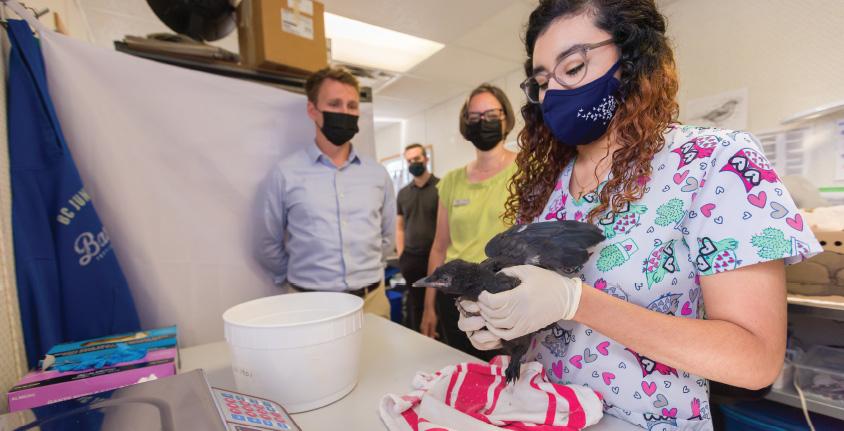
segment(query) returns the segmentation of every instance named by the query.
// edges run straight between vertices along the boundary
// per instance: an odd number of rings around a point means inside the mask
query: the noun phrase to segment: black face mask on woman
[[[325,111],[323,111],[323,125],[320,129],[327,139],[334,145],[339,146],[349,142],[359,130],[358,125],[358,116],[349,114]]]
[[[466,124],[466,131],[464,138],[473,143],[476,148],[481,151],[488,151],[492,149],[503,139],[501,120],[483,120],[473,123]]]

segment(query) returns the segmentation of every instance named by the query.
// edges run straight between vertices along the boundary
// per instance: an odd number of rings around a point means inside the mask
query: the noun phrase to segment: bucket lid
[[[341,292],[303,292],[278,295],[260,298],[242,303],[229,308],[223,314],[223,319],[226,324],[246,328],[284,328],[316,324],[346,317],[361,310],[364,303],[363,299],[357,296]],[[315,309],[323,311],[313,318],[303,319],[295,319],[289,322],[269,322],[263,317],[270,313],[281,315],[289,315],[300,314]]]

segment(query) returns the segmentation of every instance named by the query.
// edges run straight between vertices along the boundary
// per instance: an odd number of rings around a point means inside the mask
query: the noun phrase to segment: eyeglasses
[[[483,119],[485,121],[495,121],[500,120],[503,116],[503,109],[499,108],[495,108],[481,112],[467,112],[464,116],[465,121],[469,124],[473,124],[477,123]]]
[[[558,84],[568,89],[574,88],[583,81],[587,74],[588,66],[588,60],[587,55],[588,51],[614,43],[612,38],[604,41],[592,44],[582,44],[573,46],[559,55],[557,62],[551,73],[543,70],[536,73],[521,83],[520,86],[525,93],[529,102],[537,104],[547,88],[550,74]]]

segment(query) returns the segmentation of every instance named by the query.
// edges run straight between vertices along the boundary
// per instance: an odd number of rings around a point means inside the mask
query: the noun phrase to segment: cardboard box
[[[106,363],[103,367],[69,371],[60,371],[48,368],[44,371],[35,371],[28,373],[7,394],[10,411],[28,409],[127,386],[176,374],[178,353],[176,326],[170,327],[61,344],[53,347],[48,353],[48,358],[55,358],[57,362],[88,364],[94,362]],[[129,348],[135,356],[144,355],[139,359],[116,363],[115,359],[125,355]]]
[[[844,245],[844,232],[830,231],[826,232],[813,229],[813,232],[823,247],[823,252],[807,260],[786,267],[787,289],[789,293],[811,296],[829,296],[833,295],[844,296]]]
[[[243,0],[238,8],[238,27],[241,61],[245,66],[263,69],[276,69],[299,75],[306,75],[328,66],[324,20],[324,4],[311,0]]]

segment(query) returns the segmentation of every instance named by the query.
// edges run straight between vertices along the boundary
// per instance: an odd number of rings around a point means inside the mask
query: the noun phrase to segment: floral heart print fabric
[[[752,135],[746,132],[675,125],[666,130],[664,148],[655,155],[643,198],[629,204],[616,213],[608,212],[594,221],[603,231],[607,239],[599,245],[582,270],[583,281],[607,294],[655,311],[683,318],[704,319],[704,306],[700,283],[701,277],[775,259],[783,259],[789,265],[820,252],[821,248],[802,218],[788,193]],[[648,430],[712,429],[707,381],[700,377],[662,364],[614,341],[589,327],[570,321],[560,321],[549,329],[535,335],[527,358],[542,363],[550,379],[558,383],[585,384],[603,395],[605,412]],[[596,192],[577,199],[568,192],[573,162],[563,171],[544,210],[536,220],[584,220],[599,198]]]

